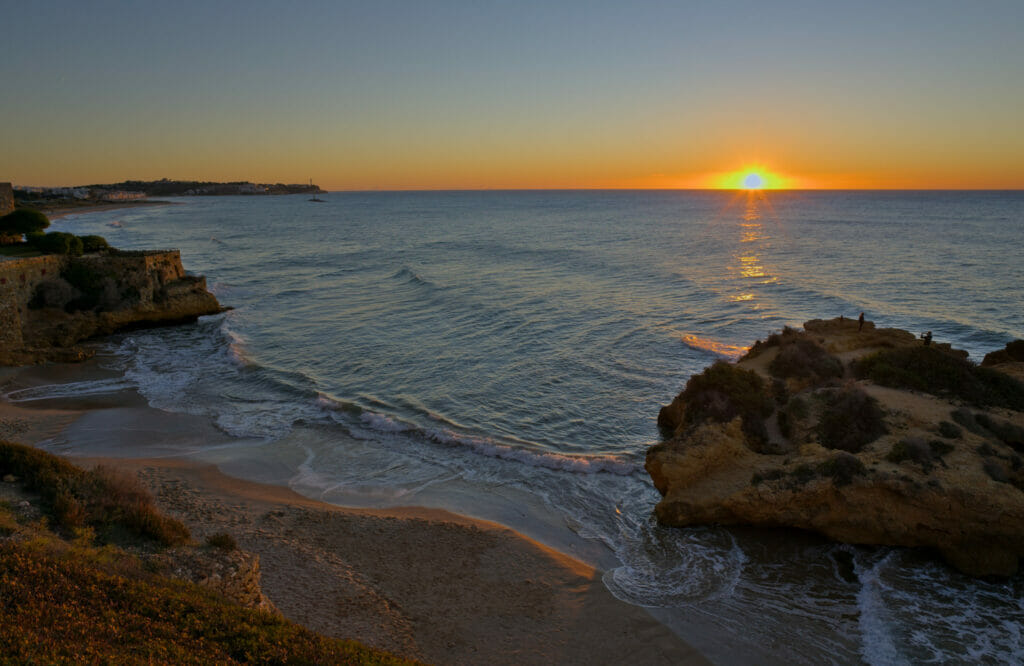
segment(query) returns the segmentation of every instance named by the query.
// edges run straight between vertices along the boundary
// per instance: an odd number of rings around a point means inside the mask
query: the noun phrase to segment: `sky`
[[[149,179],[316,183],[327,189],[691,188],[720,186],[747,170],[757,168],[779,186],[811,188],[1024,189],[1024,1],[748,2],[741,0],[663,2],[426,0],[188,2],[0,1],[0,180],[22,185],[62,186]]]

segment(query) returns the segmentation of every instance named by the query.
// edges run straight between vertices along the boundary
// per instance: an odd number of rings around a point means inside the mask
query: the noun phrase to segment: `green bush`
[[[942,351],[932,346],[916,346],[884,350],[856,361],[853,366],[857,378],[866,378],[878,384],[890,387],[916,390],[944,397],[955,397],[976,406],[1000,406],[1024,411],[1024,383],[997,371],[977,366],[962,358]]]
[[[62,232],[51,232],[44,234],[30,234],[30,242],[40,251],[49,254],[55,254],[75,256],[81,256],[83,252],[83,241],[78,237],[73,234]]]
[[[767,433],[763,420],[771,414],[773,407],[771,398],[767,394],[765,384],[761,377],[755,372],[741,369],[725,361],[717,361],[698,375],[691,377],[681,395],[686,404],[685,423],[690,426],[706,422],[727,423],[738,416],[742,417],[744,433],[759,442],[767,441]]]
[[[19,208],[14,211],[0,218],[0,235],[22,236],[26,234],[39,232],[48,227],[50,223],[46,215],[34,209],[26,208]]]
[[[797,424],[807,418],[808,410],[806,402],[800,396],[795,396],[790,399],[788,403],[778,410],[777,415],[777,419],[780,431],[783,436],[787,438],[792,437],[795,428]]]
[[[979,413],[974,416],[976,422],[998,438],[998,439],[1018,452],[1024,452],[1024,429],[1009,422],[993,418],[988,415],[983,413]]]
[[[875,400],[858,387],[850,386],[834,392],[826,397],[824,408],[817,429],[819,439],[822,445],[828,448],[843,450],[852,453],[858,453],[868,444],[887,432],[882,411]]]
[[[83,252],[88,253],[96,252],[108,249],[110,246],[104,237],[96,235],[87,235],[79,237],[83,244]]]
[[[778,353],[768,366],[772,375],[785,378],[805,378],[817,382],[832,378],[837,378],[843,376],[843,366],[841,362],[813,341],[805,338],[798,338],[783,342]]]
[[[954,424],[947,421],[939,422],[938,431],[941,436],[950,439],[960,439],[962,436],[962,430]]]
[[[887,461],[897,464],[907,461],[915,462],[921,466],[925,473],[929,473],[936,462],[946,466],[943,456],[953,450],[953,446],[940,440],[933,440],[927,443],[922,439],[914,437],[908,437],[894,444],[886,456]]]
[[[862,461],[850,453],[842,452],[819,465],[818,472],[823,476],[831,478],[836,486],[850,485],[855,477],[866,475],[867,470]]]

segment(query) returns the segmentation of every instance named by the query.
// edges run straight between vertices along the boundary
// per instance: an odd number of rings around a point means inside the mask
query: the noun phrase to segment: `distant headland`
[[[69,202],[94,203],[112,203],[137,201],[155,197],[188,196],[267,195],[312,194],[325,193],[320,187],[314,184],[252,183],[247,181],[227,182],[215,182],[161,179],[153,181],[130,180],[109,184],[95,184],[70,187],[14,187],[14,194],[19,205],[42,207],[49,205],[63,205]]]

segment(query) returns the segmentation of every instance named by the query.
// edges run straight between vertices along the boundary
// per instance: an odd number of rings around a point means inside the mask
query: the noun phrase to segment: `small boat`
[[[120,228],[123,226],[121,222],[116,220],[111,222],[110,222],[106,225],[113,228]]]

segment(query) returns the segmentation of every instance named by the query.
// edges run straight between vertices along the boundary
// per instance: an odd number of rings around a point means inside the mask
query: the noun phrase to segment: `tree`
[[[0,218],[0,235],[20,237],[25,234],[39,232],[48,227],[50,223],[46,215],[39,211],[29,208],[20,208]]]

